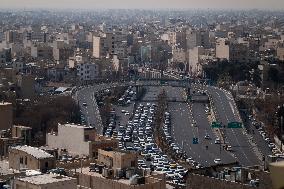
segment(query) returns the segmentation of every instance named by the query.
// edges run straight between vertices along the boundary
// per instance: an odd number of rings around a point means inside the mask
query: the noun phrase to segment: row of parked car
[[[181,147],[176,143],[171,134],[171,116],[169,112],[165,112],[164,114],[164,118],[163,129],[165,139],[168,144],[173,152],[175,152],[175,153],[178,158],[182,158],[186,160],[187,163],[191,164],[192,167],[197,168],[202,168],[203,166],[192,158],[187,156],[186,151],[185,153]]]
[[[251,119],[252,124],[258,131],[261,136],[262,136],[263,140],[265,140],[273,155],[274,155],[280,158],[284,158],[284,154],[281,153],[281,152],[271,140],[268,136],[268,135],[265,131],[263,127],[262,127],[260,123],[255,120],[251,114],[249,117],[250,121]]]

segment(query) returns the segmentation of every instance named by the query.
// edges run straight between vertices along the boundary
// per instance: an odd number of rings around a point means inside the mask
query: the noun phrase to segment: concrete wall
[[[0,130],[5,130],[11,128],[13,123],[13,108],[11,103],[1,103],[0,101]]]

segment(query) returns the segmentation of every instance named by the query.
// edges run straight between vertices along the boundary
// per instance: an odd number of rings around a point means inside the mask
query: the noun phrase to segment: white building
[[[189,61],[188,59],[189,65],[189,71],[191,75],[195,75],[196,74],[198,75],[201,70],[200,59],[201,61],[201,55],[204,55],[205,52],[204,47],[200,46],[198,47],[194,47],[193,49],[189,49]]]

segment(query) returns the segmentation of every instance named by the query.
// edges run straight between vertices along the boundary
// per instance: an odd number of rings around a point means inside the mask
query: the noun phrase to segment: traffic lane
[[[205,149],[204,145],[200,143],[196,144],[193,144],[193,138],[197,137],[198,138],[199,136],[197,128],[192,126],[192,119],[189,107],[190,106],[186,103],[182,103],[170,102],[169,105],[169,111],[171,114],[172,136],[179,145],[181,147],[183,146],[184,151],[197,162],[204,166],[210,166],[215,164],[214,161],[215,155],[213,154],[209,151]]]
[[[101,133],[103,128],[101,128],[101,126],[98,120],[95,115],[97,112],[96,106],[94,103],[94,95],[93,97],[94,92],[94,88],[92,87],[87,87],[89,88],[85,88],[79,91],[78,90],[77,96],[79,105],[83,115],[84,115],[85,118],[88,126],[94,126],[99,133]],[[83,106],[84,101],[87,105],[88,106]]]
[[[199,133],[200,143],[201,141],[202,148],[206,149],[206,146],[208,146],[208,150],[211,155],[211,160],[215,161],[214,160],[214,159],[219,158],[221,159],[222,163],[231,163],[236,162],[236,159],[221,147],[221,145],[217,144],[215,144],[215,140],[217,137],[215,133],[213,131],[209,123],[207,115],[205,111],[205,104],[201,103],[193,103],[192,106],[193,116],[196,122]],[[209,134],[207,135],[209,135],[211,139],[210,140],[206,139],[205,140],[205,135]]]
[[[237,128],[235,129],[226,129],[226,138],[229,143],[233,148],[234,149],[234,153],[237,157],[240,163],[241,164],[245,166],[256,165],[260,164],[260,161],[253,149],[253,146],[249,143],[248,138],[244,133],[243,135],[243,129]]]
[[[259,160],[254,152],[252,148],[253,148],[250,144],[246,135],[243,129],[230,129],[226,128],[225,131],[227,137],[226,138],[228,142],[233,148],[234,149],[234,153],[239,161],[242,165],[255,165],[259,163]],[[212,87],[208,87],[208,91],[212,96],[213,102],[216,109],[218,115],[219,121],[226,125],[229,123],[227,122],[235,121],[235,113],[231,110],[233,109],[228,102],[229,101],[233,99],[228,99],[226,95],[224,94],[225,92],[220,89]]]

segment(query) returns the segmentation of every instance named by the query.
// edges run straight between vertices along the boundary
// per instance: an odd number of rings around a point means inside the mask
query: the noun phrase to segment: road
[[[209,149],[207,151],[204,147],[204,136],[207,132],[213,139],[215,136],[209,125],[204,109],[201,104],[192,104],[192,114],[191,111],[190,105],[184,102],[169,102],[169,110],[173,115],[173,133],[177,141],[181,146],[183,142],[184,149],[188,154],[205,165],[212,164],[212,160],[217,157],[220,157],[223,162],[230,162],[234,159],[226,152],[220,154],[220,148],[212,141],[208,142]],[[260,160],[255,154],[246,134],[243,129],[225,129],[227,142],[233,147],[234,153],[241,165],[247,166],[261,164]],[[241,121],[236,107],[232,96],[219,88],[208,86],[204,86],[204,89],[211,95],[216,112],[218,121],[219,121],[226,125],[232,121]],[[86,120],[88,125],[91,125],[96,127],[99,133],[102,131],[102,126],[99,122],[97,116],[96,105],[94,101],[93,94],[94,92],[108,88],[114,87],[121,84],[113,83],[115,84],[104,84],[92,87],[89,87],[79,90],[76,95],[83,113],[87,119]],[[184,96],[182,95],[184,92],[182,88],[166,86],[160,87],[148,87],[150,90],[143,99],[154,100],[163,87],[167,91],[169,98],[175,98],[178,100],[183,100]],[[197,136],[201,141],[198,145],[192,145],[192,138]],[[199,127],[193,128],[190,126],[192,122],[192,115]],[[83,102],[87,102],[87,107],[83,106]],[[123,84],[127,85],[128,83]]]
[[[233,147],[234,153],[242,166],[248,166],[257,165],[261,163],[259,157],[256,156],[255,150],[250,143],[247,135],[244,129],[240,128],[235,129],[225,128],[225,138],[228,143]],[[217,120],[224,125],[226,125],[230,122],[234,121],[241,122],[238,111],[233,98],[230,94],[223,90],[216,87],[209,86],[205,86],[204,89],[206,89],[211,96],[213,101],[217,116]]]
[[[231,163],[236,162],[236,159],[230,154],[222,149],[220,151],[220,146],[214,143],[215,136],[209,124],[207,116],[205,111],[205,107],[203,103],[195,103],[191,106],[188,102],[169,102],[168,109],[171,114],[172,134],[181,148],[183,145],[183,148],[189,157],[190,156],[196,161],[200,163],[204,166],[208,166],[215,165],[214,159],[221,157],[222,163]],[[185,90],[183,88],[171,87],[166,87],[167,95],[170,98],[175,98],[179,101],[185,100],[186,98]],[[195,137],[199,139],[199,144],[193,144],[192,142]],[[206,134],[208,134],[211,136],[212,140],[203,139]],[[194,127],[192,124],[194,118],[198,126],[199,127]],[[206,146],[209,146],[207,151]]]

